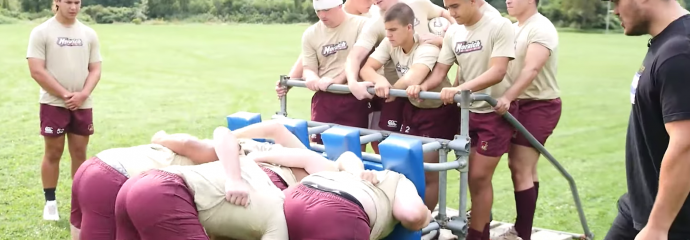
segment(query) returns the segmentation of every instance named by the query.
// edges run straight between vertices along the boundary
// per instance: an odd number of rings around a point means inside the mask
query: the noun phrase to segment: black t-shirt
[[[626,164],[628,191],[630,197],[635,228],[639,230],[646,225],[658,191],[661,163],[669,143],[669,136],[665,128],[665,123],[690,119],[690,15],[685,15],[672,23],[664,30],[650,41],[648,52],[641,67],[634,76],[631,86],[630,98],[632,106],[626,141]],[[671,228],[671,233],[690,232],[690,198],[687,198]]]

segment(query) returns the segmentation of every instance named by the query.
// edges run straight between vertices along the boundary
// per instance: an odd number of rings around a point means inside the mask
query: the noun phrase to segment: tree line
[[[82,13],[80,17],[82,21],[101,23],[129,22],[138,23],[147,21],[223,22],[264,23],[285,23],[314,22],[318,20],[312,8],[311,0],[82,0]],[[558,27],[588,30],[606,28],[608,2],[599,0],[540,0],[539,10]],[[32,20],[51,16],[50,8],[53,0],[0,0],[0,24],[23,20]],[[505,0],[486,0],[501,12],[506,12]],[[615,30],[620,28],[620,21],[612,14],[609,24],[610,28]],[[430,0],[439,6],[443,6],[443,0]],[[690,0],[678,0],[683,6],[690,4]]]

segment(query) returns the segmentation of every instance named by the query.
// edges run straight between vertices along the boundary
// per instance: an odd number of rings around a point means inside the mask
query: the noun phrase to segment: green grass
[[[225,125],[224,116],[237,111],[261,112],[265,119],[280,108],[273,89],[279,75],[287,73],[300,51],[299,40],[306,25],[162,25],[158,26],[112,25],[97,25],[104,59],[102,79],[93,95],[95,99],[94,119],[96,133],[91,139],[88,155],[93,155],[104,149],[145,144],[157,130],[188,133],[202,137],[210,137],[213,127]],[[644,55],[646,38],[625,37],[620,34],[601,35],[563,32],[561,36],[558,80],[563,92],[563,113],[561,121],[547,145],[549,150],[576,179],[590,226],[599,239],[605,234],[616,213],[616,200],[625,191],[624,154],[624,139],[629,110],[629,84]],[[41,219],[43,196],[39,173],[44,141],[39,135],[38,106],[38,86],[29,76],[25,56],[28,36],[33,25],[0,25],[3,38],[0,42],[0,103],[2,107],[0,149],[0,239],[69,239],[70,192],[69,157],[66,150],[61,165],[61,172],[57,195],[61,217],[60,222],[46,222]],[[547,161],[543,160],[538,164],[542,187],[534,226],[572,232],[582,232],[567,183]],[[494,177],[495,195],[494,215],[496,219],[511,222],[515,218],[513,194],[507,162],[502,161]],[[309,119],[310,92],[305,89],[294,89],[289,96],[288,112],[291,117]],[[453,171],[449,176],[448,206],[458,208],[458,175]]]

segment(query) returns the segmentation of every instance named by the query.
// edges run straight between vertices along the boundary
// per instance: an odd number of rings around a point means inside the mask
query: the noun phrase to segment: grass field
[[[169,132],[184,132],[203,137],[210,137],[213,127],[225,125],[225,116],[237,111],[261,112],[266,120],[280,107],[273,88],[280,74],[286,74],[300,51],[299,40],[306,25],[230,25],[226,26],[212,25],[97,25],[104,59],[102,79],[94,93],[95,102],[94,117],[96,133],[91,139],[88,155],[93,155],[104,149],[145,144],[156,131],[163,129]],[[564,109],[561,122],[546,146],[576,179],[590,226],[599,240],[605,234],[616,213],[616,200],[625,191],[624,154],[624,139],[629,110],[629,84],[644,55],[646,38],[625,37],[620,34],[602,35],[563,32],[561,38],[558,81],[562,89]],[[69,239],[70,192],[69,157],[66,150],[61,165],[61,172],[57,195],[61,218],[59,222],[42,221],[43,194],[39,175],[43,141],[39,134],[38,107],[38,85],[30,78],[25,58],[28,35],[33,25],[0,25],[3,37],[0,43],[0,104],[2,108],[0,138],[0,239]],[[540,161],[541,188],[535,226],[572,232],[582,232],[567,183],[547,161]],[[494,178],[495,192],[494,217],[499,220],[512,222],[515,216],[513,194],[507,162],[503,160]],[[308,119],[311,93],[305,89],[293,89],[288,99],[289,117]],[[453,171],[449,176],[448,206],[458,208],[458,175]]]

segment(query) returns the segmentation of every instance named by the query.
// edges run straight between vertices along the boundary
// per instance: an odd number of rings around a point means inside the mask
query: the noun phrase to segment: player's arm
[[[259,123],[249,125],[231,132],[239,139],[273,139],[275,143],[288,148],[296,148],[307,149],[307,147],[281,123],[277,120],[270,120],[266,121],[263,121]]]
[[[241,181],[241,171],[239,159],[240,152],[240,147],[236,137],[228,128],[224,127],[219,127],[214,130],[213,134],[214,144],[214,148],[217,156],[222,165],[227,176],[228,180],[235,181]]]
[[[492,38],[493,46],[491,50],[491,56],[489,69],[474,79],[466,82],[457,88],[469,90],[473,92],[482,90],[501,82],[505,76],[509,61],[515,58],[515,48],[514,44],[515,34],[511,24],[508,19],[503,18],[504,22],[499,29],[495,29],[494,37]]]
[[[659,94],[665,127],[669,137],[669,144],[663,158],[659,175],[659,189],[646,227],[664,232],[668,231],[690,192],[690,144],[690,100],[687,96],[687,91],[690,87],[687,76],[690,76],[690,68],[686,67],[690,59],[690,54],[682,54],[671,58],[662,63],[657,71],[657,77],[661,89]]]
[[[438,58],[440,50],[436,46],[429,44],[422,44],[415,50],[415,54],[410,68],[407,73],[396,82],[393,87],[397,89],[405,89],[409,86],[416,85],[420,85],[430,73],[434,67]]]
[[[87,77],[84,85],[82,91],[87,96],[91,94],[95,88],[99,81],[101,77],[101,68],[102,58],[100,52],[100,44],[99,39],[95,31],[92,32],[93,35],[90,45],[90,52],[88,68],[89,73]]]
[[[28,64],[31,76],[39,85],[42,88],[52,95],[64,99],[71,93],[64,88],[47,70],[45,65],[46,51],[46,42],[45,37],[42,32],[35,28],[30,34],[27,55]]]
[[[313,28],[309,28],[303,33],[302,40],[302,50],[301,52],[303,68],[303,80],[316,79],[320,79],[318,72],[318,63],[317,54],[316,50],[311,43]]]
[[[347,151],[340,155],[338,159],[335,162],[339,171],[347,172],[355,174],[358,174],[365,170],[363,163],[355,154],[349,151]]]
[[[422,198],[418,194],[415,186],[408,178],[401,178],[398,183],[395,194],[393,205],[393,216],[398,220],[399,220],[402,226],[412,231],[416,231],[420,230],[428,225],[432,218],[431,213],[426,206]]]
[[[384,39],[377,48],[376,48],[362,68],[360,72],[361,77],[365,81],[371,82],[375,84],[380,83],[388,83],[388,80],[383,76],[375,72],[380,69],[386,63],[391,60],[391,45],[388,39]]]
[[[427,77],[420,85],[421,91],[428,91],[429,89],[433,89],[440,85],[447,77],[447,75],[453,64],[456,60],[455,52],[453,50],[452,41],[452,37],[457,29],[457,27],[447,31],[444,37],[442,46],[439,52],[437,61],[434,66],[431,72]]]
[[[276,148],[270,151],[260,152],[252,152],[247,156],[257,162],[269,163],[294,168],[302,168],[310,174],[325,171],[338,171],[338,167],[334,162],[327,159],[318,153],[305,148]]]
[[[353,48],[349,53],[346,62],[346,70],[345,68],[347,83],[350,84],[356,84],[359,79],[362,62],[364,62],[378,40],[379,35],[376,27],[382,27],[377,24],[378,18],[372,18],[364,26]]]
[[[423,0],[424,2],[425,7],[427,10],[427,15],[429,19],[432,19],[438,17],[442,17],[448,20],[451,24],[455,24],[457,23],[455,19],[449,13],[446,9],[442,7],[435,4],[429,0]]]
[[[558,42],[557,33],[546,30],[534,29],[528,37],[529,41],[524,61],[524,66],[516,80],[508,90],[504,93],[503,97],[511,101],[515,100],[533,81],[536,78],[551,55],[553,49],[557,46]]]

